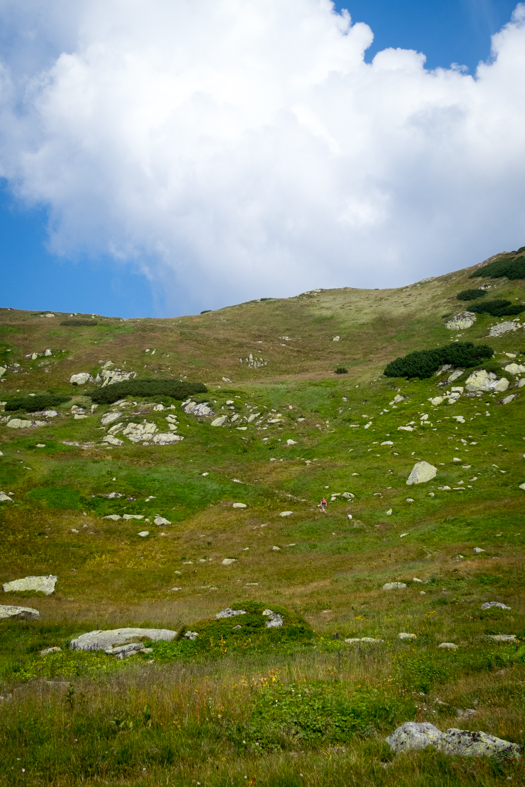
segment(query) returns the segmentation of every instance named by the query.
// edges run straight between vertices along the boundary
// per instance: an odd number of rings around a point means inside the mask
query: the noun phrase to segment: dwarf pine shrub
[[[525,278],[525,257],[521,256],[513,259],[500,259],[486,265],[478,269],[471,274],[470,278],[484,277],[495,278],[499,278],[506,277],[511,280]]]
[[[96,389],[89,394],[93,402],[99,404],[111,404],[127,396],[140,397],[155,397],[162,396],[182,400],[195,394],[207,392],[207,387],[201,382],[194,383],[177,380],[134,379],[108,385],[100,389]]]
[[[477,299],[486,295],[487,294],[486,290],[480,289],[468,289],[464,290],[457,294],[457,299],[461,301],[468,301]]]
[[[68,401],[71,397],[54,394],[44,394],[33,396],[15,397],[9,400],[5,406],[5,411],[13,411],[22,410],[26,412],[34,412],[51,408],[56,407]]]
[[[344,367],[340,366],[335,369],[335,374],[347,374],[348,372],[348,370]]]
[[[498,317],[515,315],[519,314],[525,310],[525,306],[521,305],[512,305],[510,301],[503,299],[498,299],[474,304],[473,306],[469,307],[470,311],[480,314],[488,314],[492,316]]]
[[[392,361],[385,367],[384,375],[388,377],[401,377],[425,379],[431,377],[442,365],[447,364],[456,367],[469,367],[476,366],[484,360],[493,356],[494,350],[487,345],[475,345],[470,342],[449,344],[443,347],[430,350],[416,351]]]

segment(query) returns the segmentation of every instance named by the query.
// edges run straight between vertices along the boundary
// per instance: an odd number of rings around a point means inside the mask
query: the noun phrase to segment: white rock
[[[481,610],[485,610],[493,608],[499,608],[507,610],[511,610],[511,607],[499,602],[486,602],[481,605]]]
[[[54,646],[40,651],[39,656],[44,657],[50,654],[58,652],[62,652],[62,648],[58,647],[59,646]]]
[[[172,641],[176,636],[178,632],[172,630],[139,628],[121,628],[112,630],[96,630],[83,634],[72,640],[69,646],[71,650],[93,651],[105,651],[111,648],[121,646],[140,638],[148,639],[154,642],[161,641]]]
[[[494,388],[494,391],[499,393],[504,392],[508,389],[509,385],[509,382],[507,378],[503,377],[499,379]]]
[[[287,517],[293,515],[293,512],[291,511],[282,511],[284,512],[280,512],[279,516],[282,517]]]
[[[474,549],[473,547],[473,552],[477,554],[485,552],[485,550],[479,547],[475,547]]]
[[[224,560],[223,558],[222,564],[227,566],[232,564],[238,560],[230,558],[225,558]]]
[[[432,405],[434,406],[438,406],[439,405],[443,402],[444,398],[443,396],[439,396],[435,397],[430,400]]]
[[[57,580],[57,576],[51,575],[45,576],[30,576],[3,584],[2,588],[4,592],[23,592],[27,591],[40,592],[47,596],[53,594]]]
[[[496,642],[517,642],[516,635],[512,634],[513,635],[500,634],[496,635],[485,635],[490,639]]]
[[[406,482],[407,485],[425,483],[433,479],[437,473],[437,468],[425,461],[422,461],[415,464]]]
[[[511,402],[516,398],[516,394],[510,394],[502,399],[502,404],[508,404]]]
[[[338,336],[333,337],[332,341],[341,341],[341,337],[337,335]]]
[[[392,404],[398,404],[405,400],[406,397],[400,394],[397,394],[392,401]]]
[[[240,502],[235,502],[234,504],[233,502],[232,508],[239,509],[246,509],[248,505]]]
[[[406,583],[400,582],[393,582],[389,583],[384,584],[382,589],[386,590],[401,589],[407,588],[407,587]]]
[[[225,619],[234,617],[247,614],[246,610],[234,610],[230,608],[226,608],[226,609],[216,614],[215,617],[217,619]]]
[[[524,491],[525,491],[525,483],[523,483],[519,485],[519,488]]]
[[[102,442],[108,444],[116,446],[120,446],[123,445],[123,441],[113,436],[108,434],[102,440]]]
[[[475,313],[467,311],[461,313],[456,315],[445,323],[445,327],[450,330],[465,330],[471,327],[475,323],[477,318]]]
[[[102,388],[110,384],[120,382],[127,381],[136,377],[138,373],[130,371],[125,371],[117,369],[104,368],[97,377],[97,382],[102,382]],[[111,363],[112,362],[107,362],[106,366]]]
[[[405,431],[410,432],[414,431],[413,427],[411,426],[400,426],[399,428],[398,426],[398,431]]]
[[[504,334],[509,332],[518,330],[520,326],[519,322],[505,321],[492,326],[489,332],[489,336],[493,337],[500,336]]]
[[[449,649],[454,650],[459,648],[456,644],[448,642],[444,642],[437,646],[441,649]]]
[[[391,508],[386,511],[386,515],[392,515],[393,511],[393,509]]]
[[[30,420],[14,418],[8,421],[6,425],[10,428],[21,429],[29,428],[33,428],[41,426],[46,425],[46,421]]]
[[[226,423],[228,419],[228,415],[223,415],[215,419],[211,422],[211,426],[218,427],[222,426]]]
[[[189,630],[185,632],[184,637],[185,638],[191,641],[193,641],[197,640],[199,636],[198,632],[195,632]]]
[[[174,444],[180,442],[185,438],[180,435],[176,434],[172,432],[166,433],[160,433],[154,434],[152,438],[152,442],[157,445],[169,445]]]
[[[144,515],[140,515],[124,514],[123,519],[128,521],[131,520],[140,520],[144,519]]]
[[[7,371],[7,367],[4,367],[0,366],[0,377],[2,377]]]
[[[138,536],[144,538],[148,536],[149,535],[149,531],[140,531],[138,534]]]
[[[417,639],[417,634],[402,632],[398,634],[398,639],[403,640],[413,640]]]
[[[505,371],[513,375],[525,373],[525,365],[515,363],[511,363],[504,367]]]
[[[383,446],[392,446],[394,444],[393,441],[385,441],[380,444]]]
[[[271,547],[272,551],[281,551],[281,548],[277,546],[275,546],[275,545]]]
[[[521,746],[480,731],[470,731],[450,728],[442,736],[437,747],[442,753],[452,756],[484,756],[491,757],[498,756],[508,758],[520,758]]]
[[[0,619],[5,619],[9,618],[19,620],[38,619],[40,614],[36,609],[17,606],[7,605],[0,605]]]
[[[154,520],[154,524],[158,526],[170,525],[171,521],[157,514],[156,513]]]
[[[130,439],[129,440],[135,443],[150,439],[158,430],[156,424],[149,422],[145,422],[141,424],[130,422],[121,433]]]
[[[93,377],[89,373],[86,372],[82,373],[73,374],[70,378],[70,384],[83,385],[89,382],[94,382]]]
[[[448,378],[448,384],[452,383],[457,379],[464,373],[464,369],[456,369]]]
[[[297,445],[297,441],[296,441],[292,439],[288,439],[286,442],[287,446],[290,446]]]
[[[104,415],[101,420],[101,425],[106,426],[110,424],[119,419],[123,414],[119,411],[115,411],[113,412],[109,412]]]
[[[429,746],[435,746],[441,739],[442,732],[433,725],[427,722],[418,723],[414,722],[406,722],[387,738],[386,741],[395,753],[421,750]]]
[[[473,392],[494,390],[497,383],[497,376],[492,372],[488,372],[482,369],[474,372],[467,378],[465,385],[467,391]]]
[[[283,618],[280,614],[276,613],[269,609],[265,609],[262,614],[270,619],[265,624],[267,628],[278,628],[282,627],[283,623]]]
[[[13,502],[13,499],[9,496],[3,492],[0,492],[0,502]]]
[[[114,514],[110,514],[112,515],[109,515],[102,517],[102,519],[107,520],[117,521],[121,519],[122,518],[120,515]]]
[[[518,388],[521,388],[525,386],[525,377],[523,378],[521,378],[518,382]]]

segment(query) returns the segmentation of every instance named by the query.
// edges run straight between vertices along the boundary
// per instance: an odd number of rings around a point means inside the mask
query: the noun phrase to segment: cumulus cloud
[[[457,66],[428,72],[423,54],[400,49],[379,51],[371,64],[363,60],[374,34],[366,24],[353,24],[348,12],[337,15],[330,0],[78,0],[74,4],[60,0],[0,0],[3,31],[0,41],[0,171],[21,200],[50,207],[50,245],[57,254],[107,254],[142,267],[154,286],[162,287],[174,301],[215,306],[265,295],[290,295],[316,286],[391,286],[477,262],[499,250],[522,245],[525,208],[525,92],[525,5],[518,5],[510,23],[492,39],[492,60],[480,64],[474,77]]]

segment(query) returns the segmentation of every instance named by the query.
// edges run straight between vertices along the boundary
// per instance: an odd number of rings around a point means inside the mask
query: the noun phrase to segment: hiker
[[[320,504],[321,510],[324,512],[326,512],[327,502],[325,498],[323,497]]]

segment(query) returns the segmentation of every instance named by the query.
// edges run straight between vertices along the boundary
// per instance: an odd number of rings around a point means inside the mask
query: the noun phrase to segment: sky
[[[336,4],[325,0],[115,0],[0,0],[0,306],[124,316],[176,316],[261,297],[286,297],[319,287],[382,287],[402,285],[477,263],[495,253],[525,245],[525,5],[503,0],[358,0]]]

